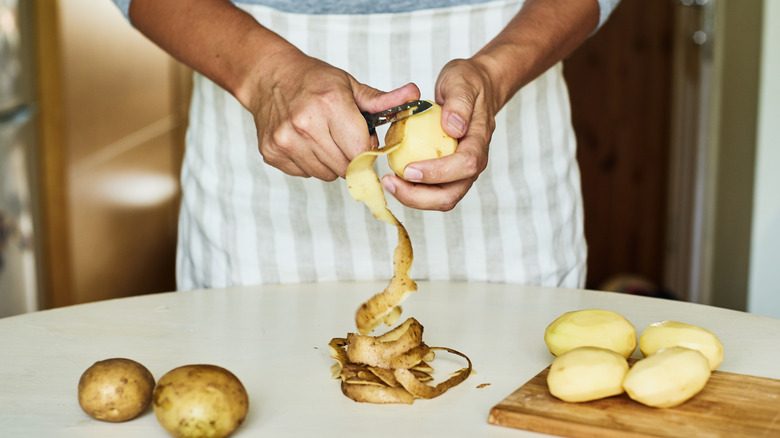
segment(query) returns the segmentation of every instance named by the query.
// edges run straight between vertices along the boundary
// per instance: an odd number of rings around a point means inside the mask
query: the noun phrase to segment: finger
[[[420,99],[420,90],[415,84],[409,83],[403,86],[388,92],[384,92],[355,81],[353,87],[355,102],[361,111],[378,112],[403,104],[410,101]]]
[[[307,174],[307,175],[324,181],[333,181],[339,177],[338,173],[333,170],[330,166],[318,160],[308,160],[298,166]]]
[[[322,138],[312,149],[314,155],[317,159],[319,163],[327,169],[328,179],[315,175],[311,175],[330,182],[338,177],[345,177],[347,167],[349,164],[350,160],[338,144],[338,139],[329,135]],[[317,167],[317,171],[318,175],[325,175],[324,169]],[[318,164],[313,162],[312,165]]]
[[[274,162],[264,156],[264,161],[278,168],[289,175],[296,176],[313,177],[325,181],[333,181],[339,176],[338,171],[334,170],[335,166],[329,156],[324,159],[317,155],[322,155],[321,145],[311,142],[306,143],[299,153],[286,155],[279,154]],[[340,153],[339,156],[344,163],[346,160]]]
[[[264,141],[261,145],[261,152],[265,162],[293,176],[310,176],[327,181],[331,181],[338,177],[338,169],[342,167],[346,169],[348,162],[341,151],[335,145],[329,136],[319,135],[319,139],[313,134],[323,130],[327,131],[323,121],[313,118],[298,117],[279,128],[269,135],[264,136]]]
[[[451,155],[440,158],[415,162],[408,164],[404,170],[404,179],[410,182],[428,184],[445,184],[455,182],[466,179],[475,178],[485,169],[487,160],[481,155],[481,151],[465,147],[469,144],[465,142],[463,146],[459,145],[458,149]]]
[[[322,138],[320,141],[329,146],[332,144],[335,149],[330,152],[336,153],[337,150],[341,157],[332,156],[334,164],[338,163],[338,167],[334,168],[340,176],[344,176],[348,162],[362,152],[373,148],[374,142],[372,136],[369,132],[364,118],[353,101],[350,106],[336,108],[333,114],[327,119],[327,130],[328,138]]]
[[[378,138],[374,135],[369,135],[361,112],[352,110],[331,119],[330,130],[332,137],[350,161],[360,153],[364,151],[377,148],[379,144]],[[357,106],[357,110],[373,112],[381,111],[407,102],[411,100],[419,99],[420,95],[419,89],[415,84],[410,83],[389,92],[384,92],[358,82],[350,76],[354,102]],[[339,172],[340,177],[345,175],[346,165],[343,173]]]
[[[437,80],[436,89],[436,101],[442,105],[442,117],[441,122],[443,128],[447,134],[455,138],[462,138],[468,131],[478,94],[478,90],[473,85],[466,81],[462,75],[453,74],[454,70],[445,68]]]
[[[273,161],[263,156],[264,163],[268,165],[276,168],[286,174],[291,176],[302,177],[311,177],[308,173],[304,171],[291,160]]]
[[[422,210],[447,211],[452,210],[468,191],[473,183],[473,180],[462,180],[452,183],[433,185],[411,183],[400,178],[393,174],[388,174],[383,177],[381,181],[384,188],[389,192],[400,202],[408,207]]]
[[[325,134],[316,138],[310,138],[302,137],[298,139],[299,143],[296,154],[289,154],[289,156],[295,164],[310,176],[326,181],[332,181],[345,174],[349,161],[343,152],[326,131]]]
[[[299,167],[315,178],[331,181],[344,174],[351,158],[349,154],[356,154],[363,150],[370,148],[371,141],[362,116],[356,111],[354,102],[349,94],[332,94],[327,106],[295,114],[290,121],[294,132],[286,131],[287,136],[284,140],[288,147],[288,154]]]

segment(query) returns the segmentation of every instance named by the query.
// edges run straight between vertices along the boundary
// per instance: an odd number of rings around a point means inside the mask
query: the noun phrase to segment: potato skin
[[[184,438],[204,437],[217,438],[226,437],[242,424],[248,412],[249,398],[244,386],[236,376],[224,368],[213,365],[186,365],[171,370],[159,379],[153,394],[153,408],[159,422],[173,437]]]
[[[96,362],[81,375],[78,385],[78,398],[81,408],[90,416],[99,420],[111,422],[123,422],[134,418],[141,414],[150,404],[155,383],[154,378],[150,371],[140,363],[127,358],[112,358]]]

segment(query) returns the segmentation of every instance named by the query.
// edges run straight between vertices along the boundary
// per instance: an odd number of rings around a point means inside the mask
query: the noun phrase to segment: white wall
[[[752,313],[780,318],[780,25],[780,2],[776,0],[764,0],[764,20],[763,25],[761,78],[759,98],[759,112],[757,132],[755,183],[751,244],[751,255],[747,310]]]

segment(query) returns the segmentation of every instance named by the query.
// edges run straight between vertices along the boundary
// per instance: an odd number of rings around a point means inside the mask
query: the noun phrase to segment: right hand
[[[258,76],[247,107],[253,114],[257,129],[259,150],[265,162],[292,176],[313,177],[327,181],[345,176],[348,163],[360,153],[378,146],[378,137],[369,135],[365,120],[360,111],[376,112],[420,98],[419,89],[412,83],[387,93],[372,88],[359,82],[349,74],[320,60],[307,56],[294,47],[276,53],[266,58],[267,65],[261,70],[271,73]]]

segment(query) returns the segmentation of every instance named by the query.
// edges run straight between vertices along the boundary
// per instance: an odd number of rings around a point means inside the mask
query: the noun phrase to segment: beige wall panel
[[[178,174],[183,151],[183,138],[190,81],[188,71],[151,43],[131,26],[111,1],[77,0],[60,0],[49,2],[43,0],[38,4],[40,20],[52,34],[41,33],[46,43],[39,62],[39,68],[46,68],[43,84],[62,98],[42,100],[43,119],[58,128],[43,138],[42,149],[55,151],[46,164],[46,174],[62,175],[62,184],[47,183],[47,196],[63,200],[63,206],[52,206],[47,215],[50,242],[61,242],[48,270],[62,266],[61,272],[49,276],[57,287],[51,287],[50,305],[58,306],[175,289],[174,264],[179,193]]]
[[[71,187],[74,194],[72,204],[75,302],[83,302],[171,290],[175,288],[174,270],[177,214],[178,210],[178,182],[171,170],[175,156],[169,146],[177,140],[172,133],[168,132],[109,160],[91,167],[76,168],[71,177]]]
[[[60,1],[62,39],[65,112],[71,164],[75,164],[104,147],[128,135],[169,115],[172,111],[172,92],[170,81],[171,59],[134,29],[111,1],[79,0]]]

